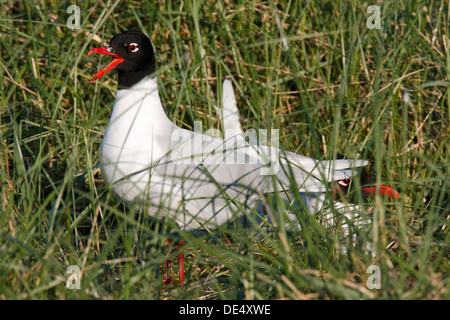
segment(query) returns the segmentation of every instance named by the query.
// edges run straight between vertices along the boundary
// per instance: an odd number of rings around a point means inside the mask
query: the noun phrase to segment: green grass
[[[66,27],[68,2],[23,0],[2,2],[0,14],[0,136],[1,140],[0,181],[0,299],[418,299],[449,299],[450,129],[450,39],[450,4],[445,0],[384,1],[381,5],[382,30],[366,28],[367,4],[356,1],[239,1],[234,6],[222,1],[144,3],[128,1],[76,1],[82,12],[82,30],[71,30]],[[161,286],[161,265],[168,255],[177,258],[173,248],[166,250],[166,239],[173,236],[171,221],[158,222],[158,228],[141,212],[126,208],[110,194],[103,183],[98,164],[99,147],[113,104],[117,75],[113,72],[91,85],[92,76],[108,60],[86,56],[91,48],[105,45],[116,32],[135,28],[147,34],[155,45],[161,99],[171,120],[180,126],[193,129],[194,120],[201,120],[204,128],[221,128],[213,105],[219,105],[222,79],[233,79],[243,129],[280,129],[280,143],[285,149],[314,157],[333,159],[338,155],[371,160],[371,171],[377,181],[393,185],[401,194],[401,199],[372,198],[361,214],[373,213],[374,225],[360,232],[360,238],[375,245],[379,253],[374,257],[357,244],[341,251],[341,227],[323,227],[314,216],[299,215],[303,230],[292,235],[282,228],[264,231],[224,228],[197,236],[184,233],[186,260],[186,286]],[[81,290],[70,290],[65,287],[67,266],[78,265],[82,270]],[[381,289],[368,289],[366,283],[369,265],[379,265],[381,272]],[[281,31],[288,41],[288,49],[281,43]]]

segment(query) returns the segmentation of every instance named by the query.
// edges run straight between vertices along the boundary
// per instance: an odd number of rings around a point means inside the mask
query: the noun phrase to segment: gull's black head
[[[99,79],[107,72],[113,70],[117,70],[119,75],[118,83],[119,87],[130,87],[155,71],[155,60],[153,48],[149,39],[142,32],[131,30],[118,34],[112,38],[107,48],[96,48],[90,51],[89,54],[96,53],[110,55],[114,58],[107,66],[99,71],[94,77],[93,81]]]
[[[365,201],[368,195],[367,193],[362,190],[363,186],[370,183],[370,178],[368,172],[366,168],[359,168],[358,173],[351,178],[344,179],[336,181],[332,184],[333,197],[335,201],[342,197],[346,197],[350,203],[357,203],[358,199],[357,198],[358,193],[356,191],[356,186],[359,186],[361,189],[362,200]]]

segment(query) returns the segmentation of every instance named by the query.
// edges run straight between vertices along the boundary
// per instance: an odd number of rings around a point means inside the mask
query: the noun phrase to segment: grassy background
[[[156,4],[131,1],[75,1],[81,8],[81,31],[66,28],[68,1],[1,1],[0,6],[0,97],[0,184],[0,299],[363,299],[378,298],[407,299],[449,299],[449,254],[450,174],[449,149],[450,3],[443,0],[404,0],[380,1],[382,28],[370,30],[366,27],[368,2],[357,1],[205,1],[161,1]],[[161,265],[168,255],[176,257],[175,251],[164,248],[171,226],[166,220],[156,229],[143,213],[125,208],[105,189],[98,165],[98,150],[113,105],[117,75],[113,72],[91,85],[92,76],[107,60],[86,56],[91,48],[106,45],[114,34],[127,29],[140,29],[150,37],[156,49],[161,99],[171,120],[181,126],[191,129],[195,120],[201,120],[205,128],[220,128],[213,105],[219,105],[222,79],[233,79],[243,128],[280,128],[280,142],[284,149],[319,158],[335,158],[337,154],[371,160],[371,172],[379,182],[391,184],[401,193],[401,200],[372,199],[367,211],[375,217],[370,232],[359,235],[377,247],[376,258],[357,245],[344,254],[340,248],[340,227],[324,228],[314,216],[300,216],[305,229],[293,235],[283,229],[262,231],[223,229],[199,236],[184,233],[187,282],[185,286],[161,286]],[[82,270],[81,290],[66,289],[67,266],[78,265]],[[381,290],[366,287],[369,264],[381,267]]]

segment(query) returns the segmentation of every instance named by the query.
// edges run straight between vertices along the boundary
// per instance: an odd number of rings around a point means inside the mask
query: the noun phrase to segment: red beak
[[[396,190],[389,186],[384,185],[380,185],[380,189],[379,190],[380,194],[385,195],[391,198],[400,198],[400,195]],[[371,186],[373,187],[367,187],[360,189],[363,191],[374,194],[377,193],[377,190],[376,186]]]
[[[93,48],[88,54],[88,56],[94,53],[98,53],[112,56],[114,58],[113,59],[107,66],[103,68],[96,74],[95,75],[92,81],[93,82],[98,79],[99,79],[106,73],[112,70],[118,65],[124,61],[124,59],[118,55],[111,52],[106,48]]]

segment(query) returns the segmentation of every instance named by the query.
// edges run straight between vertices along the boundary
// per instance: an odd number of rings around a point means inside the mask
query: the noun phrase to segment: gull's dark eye
[[[139,49],[137,44],[136,43],[132,43],[128,45],[128,49],[130,52],[134,52],[133,53],[138,51]]]
[[[338,181],[338,183],[342,186],[349,186],[351,181],[351,179],[349,178],[345,179],[343,179]]]

